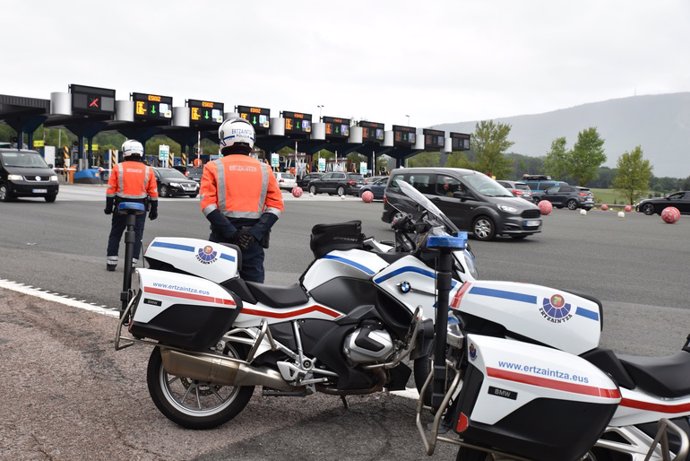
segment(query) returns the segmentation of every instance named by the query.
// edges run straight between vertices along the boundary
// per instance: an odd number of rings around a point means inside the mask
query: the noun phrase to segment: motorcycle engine
[[[383,362],[391,355],[394,350],[393,340],[388,332],[382,328],[380,324],[375,323],[366,323],[345,337],[343,349],[345,354],[353,363],[362,364],[370,364]]]

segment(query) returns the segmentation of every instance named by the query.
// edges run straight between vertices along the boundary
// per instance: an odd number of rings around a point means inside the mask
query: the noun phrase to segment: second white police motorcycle
[[[419,244],[429,246],[431,241],[441,250],[438,289],[435,360],[442,365],[433,367],[421,391],[417,407],[417,425],[429,454],[433,454],[436,439],[460,445],[457,461],[514,460],[557,461],[610,461],[683,460],[687,458],[690,427],[690,335],[679,352],[669,357],[639,357],[619,355],[599,346],[603,322],[602,304],[594,298],[534,284],[468,279],[456,285],[442,281],[458,275],[452,257],[453,237],[459,231],[434,204],[406,183],[398,182],[401,189],[423,207],[429,232],[418,239]],[[425,410],[431,410],[434,417],[429,426],[424,425]],[[412,207],[405,207],[404,213],[413,213]],[[443,242],[444,233],[450,243]]]

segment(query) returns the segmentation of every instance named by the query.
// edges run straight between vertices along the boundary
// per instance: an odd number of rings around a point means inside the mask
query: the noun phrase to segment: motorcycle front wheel
[[[147,374],[147,382],[150,395],[157,408],[170,420],[183,427],[190,429],[208,429],[217,427],[229,421],[242,411],[249,401],[255,386],[232,386],[213,384],[167,373],[163,366],[159,347],[154,347],[149,360]],[[246,351],[241,350],[238,346],[227,344],[225,353],[230,357],[241,359],[246,358]]]

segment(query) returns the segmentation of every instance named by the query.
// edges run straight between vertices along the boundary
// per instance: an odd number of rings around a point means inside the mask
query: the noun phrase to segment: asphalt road
[[[115,318],[0,289],[0,372],[9,391],[0,408],[0,459],[77,459],[206,460],[385,460],[454,459],[455,448],[441,444],[433,457],[427,458],[414,425],[414,400],[385,394],[348,398],[350,409],[346,411],[337,397],[318,395],[304,399],[262,397],[258,390],[247,408],[232,422],[211,431],[190,431],[179,428],[159,414],[148,395],[145,378],[149,347],[134,347],[117,353],[113,349]],[[525,281],[592,294],[604,301],[605,320],[602,344],[615,350],[644,355],[663,355],[679,349],[690,329],[690,312],[686,303],[689,281],[687,263],[690,250],[687,216],[675,225],[664,225],[659,218],[630,214],[621,220],[612,212],[591,212],[586,216],[558,209],[545,219],[544,233],[521,241],[471,242],[477,256],[481,278]],[[0,279],[12,280],[109,307],[117,307],[122,272],[106,273],[104,256],[109,220],[103,213],[103,189],[98,187],[65,187],[54,205],[35,200],[0,204]],[[393,236],[380,218],[381,203],[365,204],[357,200],[304,198],[287,201],[285,214],[275,227],[267,259],[268,283],[285,284],[293,282],[312,260],[308,247],[310,227],[317,223],[363,219],[365,232],[387,240]],[[195,199],[162,200],[159,220],[147,223],[146,241],[157,235],[203,237],[208,231]]]

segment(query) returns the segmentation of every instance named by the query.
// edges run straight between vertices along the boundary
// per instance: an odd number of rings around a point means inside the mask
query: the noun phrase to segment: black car
[[[308,188],[310,182],[316,179],[318,179],[322,177],[324,173],[318,172],[313,172],[303,176],[302,178],[298,178],[296,182],[297,182],[297,186],[298,186],[304,189]]]
[[[344,195],[359,195],[359,191],[364,183],[362,175],[356,173],[334,172],[325,173],[321,178],[316,179],[309,182],[308,187],[310,193],[315,194],[325,192],[331,194]]]
[[[639,202],[635,207],[638,212],[641,212],[647,215],[660,214],[662,213],[663,209],[672,206],[678,209],[681,214],[690,214],[690,191],[680,191],[671,194],[665,197],[646,199]]]
[[[405,181],[423,193],[461,229],[470,232],[479,240],[491,240],[498,234],[508,235],[515,239],[521,239],[533,234],[541,232],[542,222],[540,211],[536,205],[521,198],[515,197],[506,189],[495,181],[482,173],[472,170],[453,168],[405,168],[392,171],[385,193],[382,221],[391,222],[400,212],[394,207],[398,202],[408,200],[396,185],[398,180]]]
[[[540,200],[546,200],[550,202],[557,208],[561,208],[566,207],[571,210],[575,210],[579,208],[590,210],[594,205],[594,196],[589,188],[577,186],[573,186],[566,184],[562,184],[546,189],[542,195]]]
[[[373,193],[373,198],[376,200],[382,200],[383,198],[388,181],[388,177],[379,177],[373,181],[365,182],[365,184],[360,188],[359,193],[360,198],[364,193],[364,192],[369,191]]]
[[[38,152],[30,150],[0,149],[0,201],[10,201],[17,197],[42,197],[49,203],[55,201],[59,190],[58,178],[55,172],[44,160]]]
[[[182,173],[176,169],[172,168],[154,168],[155,174],[158,185],[159,197],[168,197],[186,195],[193,198],[197,197],[199,190],[199,184],[195,181],[189,179]]]

